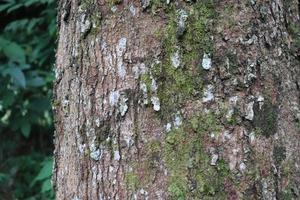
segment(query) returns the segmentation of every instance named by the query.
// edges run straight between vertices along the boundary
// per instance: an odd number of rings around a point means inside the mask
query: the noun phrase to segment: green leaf
[[[51,108],[51,103],[49,99],[50,98],[44,97],[37,97],[39,98],[34,98],[30,100],[30,103],[29,108],[32,110],[39,112],[45,112],[43,111],[47,110]]]
[[[4,94],[3,96],[2,105],[5,109],[6,108],[10,106],[14,103],[15,99],[15,95],[13,91],[9,90],[7,90]]]
[[[29,137],[31,130],[31,124],[27,121],[21,125],[21,131],[24,137],[27,138]]]
[[[7,13],[11,13],[11,12],[16,10],[23,6],[23,4],[17,4],[11,7],[7,10]]]
[[[24,63],[25,61],[25,53],[22,47],[18,45],[19,44],[13,42],[9,42],[6,47],[3,48],[4,53],[10,60],[15,61],[19,61],[20,63]]]
[[[52,174],[52,167],[53,163],[52,160],[47,160],[44,164],[43,168],[40,170],[39,174],[35,177],[34,181],[45,180],[43,179],[50,178]]]
[[[0,183],[6,181],[8,178],[8,174],[2,173],[0,173]]]
[[[5,2],[7,3],[3,3],[3,1],[1,6],[0,4],[0,12],[1,12],[7,9],[16,3],[15,2],[14,0],[6,0]]]
[[[10,41],[9,41],[2,37],[0,37],[0,50],[2,50],[9,45]]]
[[[43,79],[40,77],[36,77],[27,81],[27,86],[38,87],[45,85],[45,83],[44,79]]]
[[[43,182],[41,192],[44,193],[49,192],[47,191],[51,191],[52,188],[51,181],[50,179],[47,179]]]
[[[6,69],[2,72],[4,76],[5,75],[10,75],[12,77],[16,84],[17,85],[23,87],[24,89],[26,85],[26,81],[25,76],[21,69],[16,67],[11,67]]]

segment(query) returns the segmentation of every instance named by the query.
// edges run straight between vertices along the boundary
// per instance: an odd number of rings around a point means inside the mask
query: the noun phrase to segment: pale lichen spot
[[[135,16],[136,14],[136,10],[134,5],[132,3],[129,7],[130,13],[131,11],[132,16]]]
[[[258,95],[257,97],[257,101],[259,104],[259,108],[261,109],[264,103],[264,97],[262,95]]]
[[[255,138],[255,134],[252,130],[252,132],[250,132],[249,136],[248,134],[250,144],[254,144]]]
[[[154,78],[151,76],[151,90],[154,92],[156,92],[158,88],[157,85],[157,84]]]
[[[128,105],[127,104],[128,98],[126,97],[122,97],[119,104],[120,104],[119,107],[119,111],[122,117],[123,116],[126,114],[126,113],[128,109]]]
[[[227,112],[226,116],[225,116],[227,120],[230,120],[232,117],[234,113],[234,109],[229,109]]]
[[[143,102],[145,105],[148,104],[148,98],[147,89],[147,85],[146,84],[142,82],[140,85],[140,89],[142,90],[143,94],[143,98],[144,98]]]
[[[215,166],[219,157],[218,154],[214,153],[211,158],[211,160],[210,165]]]
[[[91,29],[92,25],[88,18],[87,19],[87,15],[86,14],[82,14],[81,16],[80,23],[80,32],[83,34],[85,34]]]
[[[109,97],[109,102],[111,106],[116,106],[119,100],[120,96],[120,94],[118,90],[110,92]]]
[[[119,39],[118,44],[116,49],[117,53],[118,56],[122,56],[125,52],[126,48],[127,40],[125,37],[123,37]]]
[[[71,199],[73,200],[82,200],[76,196]]]
[[[90,152],[90,157],[94,160],[96,161],[100,160],[101,157],[101,153],[100,149],[96,149],[96,150]]]
[[[171,123],[167,123],[165,126],[165,128],[166,132],[170,132],[171,130],[172,124]]]
[[[186,11],[182,9],[180,9],[177,11],[178,19],[178,26],[176,34],[176,37],[179,38],[184,34],[186,27],[186,21],[188,17],[188,15]]]
[[[246,106],[246,114],[245,118],[249,120],[253,120],[254,116],[253,105],[254,105],[254,101],[249,102]]]
[[[126,69],[123,63],[121,62],[119,62],[118,65],[118,74],[121,79],[124,79],[126,75]]]
[[[240,162],[239,169],[242,173],[243,172],[246,170],[246,165],[243,161],[241,164]]]
[[[117,10],[117,5],[116,7],[115,5],[111,7],[111,10],[114,14]]]
[[[100,119],[98,117],[95,121],[96,126],[99,127],[100,127],[101,123],[100,125]]]
[[[173,123],[175,128],[179,128],[182,124],[182,119],[179,113],[178,112],[175,116],[174,121]]]
[[[173,66],[174,68],[178,68],[180,66],[181,62],[180,57],[179,50],[177,50],[171,55],[171,59],[170,57]]]
[[[159,111],[160,109],[160,101],[158,97],[154,96],[152,96],[151,99],[152,105],[153,103],[153,108],[155,111]]]
[[[84,153],[86,146],[86,144],[79,144],[78,148],[80,153],[82,153],[80,154]]]
[[[232,137],[231,133],[227,130],[225,130],[222,135],[222,138],[224,142],[229,141]]]
[[[238,100],[238,96],[232,96],[234,97],[230,97],[229,100],[229,104],[233,106],[235,106],[236,105]]]
[[[114,152],[114,160],[119,161],[121,157],[120,154],[121,153],[117,150],[115,151]]]
[[[212,101],[214,98],[213,89],[214,89],[213,85],[207,85],[204,89],[203,97],[202,100],[204,103],[207,102]]]
[[[212,62],[209,54],[204,53],[202,61],[202,65],[203,69],[208,70],[211,68],[212,64]]]

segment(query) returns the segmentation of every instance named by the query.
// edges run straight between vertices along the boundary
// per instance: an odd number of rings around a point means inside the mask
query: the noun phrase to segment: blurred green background
[[[52,169],[53,135],[53,124],[51,108],[52,83],[54,78],[54,75],[52,70],[54,62],[56,38],[56,1],[52,0],[0,0],[0,114],[0,199],[28,199],[32,200],[37,199],[54,199],[54,194],[50,184]]]

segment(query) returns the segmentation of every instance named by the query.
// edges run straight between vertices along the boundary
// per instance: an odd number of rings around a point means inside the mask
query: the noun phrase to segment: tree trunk
[[[107,1],[101,0],[60,0],[58,11],[59,34],[55,72],[56,80],[54,87],[55,95],[53,104],[56,122],[55,145],[55,160],[53,180],[57,199],[224,199],[299,199],[300,169],[300,76],[299,61],[300,55],[299,2],[295,0],[226,0],[165,1],[155,0],[130,1],[114,0]]]

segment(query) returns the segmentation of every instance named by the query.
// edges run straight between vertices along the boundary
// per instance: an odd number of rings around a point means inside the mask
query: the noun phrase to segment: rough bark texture
[[[57,52],[54,108],[56,123],[55,146],[55,160],[53,180],[57,199],[226,199],[299,199],[300,169],[300,76],[299,61],[300,57],[299,2],[294,0],[240,0],[221,1],[217,0],[173,1],[145,0],[140,1],[98,0],[60,0],[58,11],[59,36]]]

